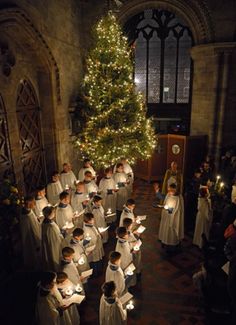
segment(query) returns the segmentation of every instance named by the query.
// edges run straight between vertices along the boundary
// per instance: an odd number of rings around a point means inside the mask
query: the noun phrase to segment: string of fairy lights
[[[131,59],[131,51],[126,37],[122,35],[122,30],[113,14],[109,13],[106,17],[102,18],[97,25],[95,32],[95,47],[90,53],[87,63],[87,71],[84,81],[84,88],[89,108],[88,114],[89,118],[83,131],[77,138],[76,143],[80,151],[82,158],[89,157],[97,167],[106,167],[115,163],[123,157],[127,157],[132,165],[138,158],[145,159],[150,157],[156,145],[156,139],[151,119],[146,119],[146,107],[141,93],[135,93],[135,85],[133,81],[133,63]]]

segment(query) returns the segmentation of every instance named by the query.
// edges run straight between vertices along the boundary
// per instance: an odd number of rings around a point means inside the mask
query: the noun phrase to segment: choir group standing
[[[96,174],[88,158],[79,172],[78,182],[69,164],[64,163],[62,173],[54,172],[52,178],[46,189],[42,187],[38,188],[35,197],[30,196],[26,197],[20,220],[23,249],[24,264],[26,268],[33,270],[44,270],[39,284],[36,307],[36,317],[39,325],[60,325],[71,325],[80,323],[78,311],[81,303],[85,298],[89,282],[89,277],[101,274],[104,254],[103,246],[108,240],[108,233],[107,226],[118,221],[116,216],[120,215],[120,223],[116,231],[117,241],[115,251],[111,252],[105,276],[105,282],[102,288],[103,293],[100,303],[100,325],[111,324],[117,325],[125,324],[127,319],[126,304],[120,298],[126,294],[126,303],[129,301],[128,288],[134,286],[141,273],[141,232],[137,231],[140,226],[140,219],[134,215],[135,201],[129,198],[132,192],[133,172],[127,161],[123,160],[115,165],[114,171],[110,168],[105,169],[105,175],[100,181],[98,186],[96,182]]]

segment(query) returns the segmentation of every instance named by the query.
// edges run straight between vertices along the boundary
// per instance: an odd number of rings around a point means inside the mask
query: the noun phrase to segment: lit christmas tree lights
[[[85,113],[86,117],[86,123],[83,130],[76,140],[75,143],[83,158],[89,157],[98,168],[110,166],[118,161],[123,157],[127,158],[130,163],[134,163],[137,159],[148,159],[151,155],[156,145],[156,138],[151,120],[146,118],[146,107],[141,93],[136,93],[133,78],[133,63],[131,59],[131,51],[128,45],[127,38],[123,36],[121,28],[117,22],[116,17],[110,12],[105,18],[101,19],[96,27],[95,34],[95,48],[91,50],[87,63],[87,71],[84,81],[84,96],[88,105]]]

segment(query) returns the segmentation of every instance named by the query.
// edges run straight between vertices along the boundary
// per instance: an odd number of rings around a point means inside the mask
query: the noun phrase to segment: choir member
[[[172,183],[176,184],[177,188],[177,192],[181,194],[183,193],[183,178],[182,174],[178,169],[177,163],[174,160],[171,164],[171,165],[170,169],[167,169],[164,179],[162,188],[162,192],[165,196],[167,193],[169,185],[174,184]]]
[[[133,262],[132,249],[128,241],[128,233],[126,228],[124,227],[121,227],[117,228],[117,238],[116,251],[120,252],[121,256],[121,262],[120,264],[121,268],[123,271]]]
[[[74,185],[76,181],[76,178],[71,166],[69,163],[64,163],[63,165],[63,169],[60,176],[60,179],[63,190],[65,190],[74,189],[75,187]]]
[[[47,197],[50,204],[55,205],[59,202],[59,196],[60,194],[63,190],[59,177],[59,175],[58,171],[54,171],[52,174],[51,182],[47,185]]]
[[[159,240],[165,245],[173,247],[179,245],[181,241],[184,237],[184,207],[182,195],[177,193],[177,185],[174,183],[169,185],[168,192],[164,201],[164,209],[162,210],[161,219],[159,230]]]
[[[119,190],[117,193],[117,203],[116,208],[117,210],[119,215],[120,215],[124,205],[126,202],[128,198],[127,183],[127,176],[124,171],[124,168],[122,163],[118,163],[116,167],[116,171],[113,177],[115,181],[118,186]]]
[[[41,226],[39,221],[37,217],[34,212],[35,205],[35,201],[34,197],[27,196],[24,200],[24,206],[22,209],[20,219],[20,227],[22,243],[23,254],[24,264],[25,267],[31,269],[37,269],[40,264],[40,259],[41,237]]]
[[[79,181],[83,182],[84,181],[85,173],[86,171],[90,171],[92,175],[92,178],[96,180],[96,173],[93,167],[92,167],[90,159],[86,158],[88,159],[84,159],[83,166],[79,171],[78,177]]]
[[[92,174],[90,171],[86,171],[85,174],[84,180],[85,188],[86,193],[88,194],[91,199],[98,191],[98,187],[93,179]]]
[[[112,281],[103,284],[102,288],[103,294],[100,301],[99,315],[100,325],[123,325],[127,324],[127,313],[125,309],[123,307],[118,297],[117,296],[115,283]]]
[[[118,297],[121,297],[126,291],[125,275],[123,271],[120,266],[121,262],[121,254],[118,252],[115,251],[111,252],[109,256],[109,260],[108,265],[106,271],[105,280],[106,282],[113,281],[116,285],[117,293]]]
[[[63,191],[59,196],[60,202],[56,210],[56,221],[58,225],[61,230],[66,229],[66,226],[71,223],[73,222],[74,214],[73,215],[73,210],[70,204],[69,205],[70,200],[70,196],[68,192],[67,191]]]
[[[93,274],[96,276],[101,272],[102,268],[102,259],[104,255],[104,253],[102,241],[102,237],[97,228],[95,227],[94,222],[94,217],[92,213],[88,213],[84,214],[84,226],[83,230],[84,230],[85,239],[90,241],[89,246],[91,246],[95,245],[95,247],[92,251],[90,255],[88,256],[88,260],[90,264],[91,268],[93,268]]]
[[[87,206],[89,202],[89,200],[88,196],[85,191],[85,186],[83,182],[78,182],[75,184],[76,190],[75,188],[75,192],[72,193],[71,198],[71,205],[74,212],[75,213],[81,213]],[[81,228],[82,226],[83,228],[83,214],[82,214],[74,220],[76,226]]]
[[[195,227],[194,235],[193,240],[193,244],[197,245],[201,249],[203,245],[202,235],[203,233],[208,240],[209,240],[209,235],[212,222],[212,217],[213,217],[211,205],[211,201],[209,196],[209,192],[207,188],[203,187],[204,188],[200,188],[199,192],[198,205],[198,209]]]
[[[44,186],[41,186],[36,189],[35,206],[34,210],[37,217],[41,219],[43,219],[43,215],[42,212],[44,208],[44,207],[48,206],[49,203],[46,197],[46,191]]]
[[[73,260],[74,258],[75,252],[73,248],[69,247],[64,247],[62,250],[62,257],[60,267],[60,271],[64,272],[67,274],[68,278],[75,286],[79,285],[82,289],[81,294],[85,295],[84,294],[84,290],[82,282],[83,278],[84,277],[80,276],[79,272]]]
[[[94,216],[94,225],[98,228],[106,228],[107,226],[104,213],[104,209],[102,205],[102,199],[100,196],[96,195],[95,195],[93,199],[92,212]],[[104,231],[106,232],[102,232],[102,239],[103,243],[107,243],[108,239],[108,230]]]
[[[117,192],[116,183],[113,178],[112,168],[110,167],[105,169],[105,176],[100,180],[99,187],[103,201],[103,206],[106,213],[109,211],[112,214],[116,212],[116,208]],[[115,215],[109,218],[109,221],[112,222],[116,221],[116,213]]]
[[[42,260],[44,269],[49,270],[58,271],[60,263],[61,252],[61,248],[63,237],[58,226],[54,221],[55,215],[55,207],[49,206],[43,209],[44,220],[42,224]]]
[[[132,199],[128,199],[126,202],[126,204],[123,209],[120,219],[120,223],[119,226],[123,226],[123,222],[124,218],[128,218],[132,219],[133,222],[137,221],[136,220],[136,218],[133,211],[134,211],[135,205],[135,201]]]

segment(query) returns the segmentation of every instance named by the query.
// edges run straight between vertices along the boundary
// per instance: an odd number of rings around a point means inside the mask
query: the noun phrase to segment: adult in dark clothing
[[[202,185],[206,185],[208,181],[213,179],[213,173],[211,167],[210,169],[210,164],[208,162],[204,162],[201,168],[201,170],[202,174],[201,172]]]

